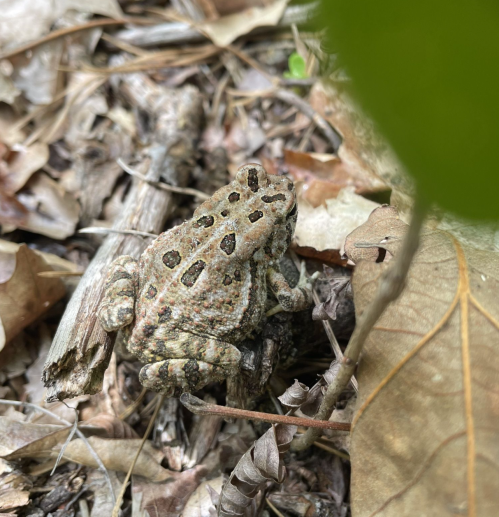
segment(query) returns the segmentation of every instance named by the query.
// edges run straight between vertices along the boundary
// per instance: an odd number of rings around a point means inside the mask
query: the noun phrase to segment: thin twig
[[[282,101],[295,107],[314,122],[328,140],[332,147],[334,153],[337,153],[342,141],[342,137],[323,117],[312,108],[308,102],[292,92],[281,88],[272,88],[263,90],[248,92],[231,88],[227,88],[227,93],[234,96],[258,98],[265,97],[275,97]]]
[[[79,230],[78,233],[89,234],[103,234],[105,235],[113,233],[115,234],[132,235],[141,237],[157,239],[158,235],[146,232],[139,231],[135,230],[119,230],[111,228],[97,227],[87,227]]]
[[[113,508],[112,517],[118,517],[123,498],[125,492],[134,467],[141,452],[144,444],[148,437],[151,431],[156,419],[158,413],[166,396],[162,395],[158,395],[157,400],[157,404],[154,412],[150,420],[142,440],[139,446],[138,450],[128,471],[117,499],[115,503]]]
[[[387,269],[380,281],[375,297],[359,318],[346,350],[337,375],[332,383],[328,387],[318,411],[314,418],[318,420],[329,420],[339,396],[345,388],[353,375],[360,353],[369,334],[376,322],[390,303],[397,299],[405,285],[405,281],[410,265],[419,245],[419,236],[426,212],[426,206],[420,198],[416,198],[412,220],[403,242],[401,250],[393,260],[393,266]],[[314,429],[310,429],[303,435],[294,439],[291,445],[292,449],[297,451],[307,449],[321,434]]]
[[[126,17],[128,18],[116,19],[112,19],[108,18],[92,20],[83,24],[68,27],[53,31],[37,40],[31,41],[13,49],[2,53],[0,53],[0,59],[8,59],[46,43],[74,33],[99,27],[118,25],[123,25],[128,23],[139,24],[153,24],[158,22],[154,20],[138,17]]]
[[[38,278],[39,277],[48,278],[57,278],[66,277],[77,276],[81,276],[85,273],[82,271],[44,271],[46,272],[41,272],[37,273]]]
[[[116,500],[115,494],[108,471],[98,455],[83,433],[77,428],[75,432],[79,438],[83,441],[89,450],[90,453],[96,462],[99,468],[104,475],[109,488],[113,504]],[[56,419],[71,428],[71,423],[52,412],[51,411],[31,403],[15,401],[5,400],[0,399],[0,404],[24,407],[28,407],[48,415]]]
[[[276,424],[294,425],[306,427],[312,427],[320,429],[329,429],[346,431],[350,431],[350,424],[342,422],[321,421],[304,418],[264,413],[245,410],[207,403],[188,393],[185,393],[180,396],[180,401],[187,409],[195,414],[206,415],[214,415],[231,418],[255,420]]]
[[[187,195],[191,195],[204,200],[209,199],[210,196],[196,189],[190,188],[185,188],[173,186],[169,185],[165,183],[153,181],[148,180],[145,176],[131,168],[120,159],[118,159],[117,163],[123,170],[129,174],[149,183],[150,184],[158,188],[168,191]]]

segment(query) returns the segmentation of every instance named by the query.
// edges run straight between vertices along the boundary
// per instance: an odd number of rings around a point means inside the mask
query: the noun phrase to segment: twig
[[[158,188],[162,189],[166,191],[178,193],[180,194],[191,195],[204,200],[209,199],[210,196],[203,192],[196,189],[190,188],[185,188],[173,186],[162,182],[152,181],[142,174],[135,170],[130,167],[126,164],[121,159],[117,159],[117,163],[123,170],[129,174],[142,180]]]
[[[158,24],[151,27],[144,27],[125,29],[118,32],[115,36],[125,42],[142,47],[148,47],[162,45],[180,45],[203,41],[208,39],[189,23],[175,21],[171,22]],[[319,2],[313,2],[309,4],[288,6],[285,10],[281,19],[275,27],[261,27],[257,28],[251,32],[251,37],[260,33],[279,30],[292,24],[299,25],[305,23],[315,15],[318,10]]]
[[[118,517],[123,497],[125,492],[134,467],[141,452],[144,444],[148,437],[151,431],[156,419],[158,413],[166,396],[162,395],[158,395],[156,407],[154,412],[150,420],[147,428],[145,432],[136,454],[128,471],[117,499],[115,503],[113,508],[112,517]]]
[[[342,138],[338,132],[322,117],[311,107],[309,103],[294,93],[284,89],[278,89],[273,92],[274,97],[279,99],[298,108],[301,112],[314,121],[317,126],[323,133],[329,141],[333,149],[336,154],[342,142]]]
[[[419,245],[419,236],[426,212],[426,206],[420,198],[416,198],[412,220],[399,253],[393,260],[393,266],[387,269],[380,281],[375,297],[359,318],[346,350],[337,375],[333,382],[329,385],[319,409],[314,418],[318,420],[329,420],[339,396],[346,387],[352,376],[364,344],[372,328],[389,304],[398,298],[405,285],[405,281],[410,265]],[[314,429],[310,429],[303,435],[294,439],[291,446],[294,451],[307,449],[321,434]]]
[[[99,468],[104,475],[109,488],[113,503],[116,501],[114,491],[108,471],[98,455],[85,436],[77,427],[75,432],[79,438],[83,441],[89,450],[90,453],[96,462]],[[15,401],[5,400],[0,399],[0,404],[24,407],[28,407],[48,415],[56,419],[68,427],[72,427],[72,424],[51,411],[31,403]]]
[[[123,25],[128,23],[143,24],[153,24],[157,21],[139,17],[126,17],[128,18],[114,19],[107,18],[92,20],[83,24],[73,26],[53,31],[37,40],[31,41],[13,49],[2,53],[0,53],[0,59],[8,59],[46,43],[74,33],[99,27],[118,25]]]
[[[329,429],[346,431],[350,431],[350,423],[315,420],[304,418],[258,412],[251,411],[234,408],[207,403],[189,393],[185,393],[180,396],[180,401],[187,409],[195,414],[206,415],[214,415],[231,418],[242,419],[248,419],[277,424],[294,425],[306,427],[312,427],[320,429]]]
[[[89,234],[103,234],[105,235],[114,233],[115,234],[131,235],[143,237],[156,239],[159,235],[135,230],[119,230],[111,228],[97,227],[87,227],[79,230],[78,233]]]

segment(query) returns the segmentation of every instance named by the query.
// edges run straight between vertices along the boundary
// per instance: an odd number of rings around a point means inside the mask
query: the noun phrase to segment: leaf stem
[[[195,414],[206,415],[215,415],[230,418],[255,420],[277,424],[293,425],[307,427],[313,427],[319,429],[329,429],[346,431],[350,431],[350,423],[314,420],[306,418],[296,417],[258,412],[251,411],[228,407],[207,403],[189,393],[185,393],[180,396],[180,401],[187,409]],[[321,434],[319,430],[318,434]]]

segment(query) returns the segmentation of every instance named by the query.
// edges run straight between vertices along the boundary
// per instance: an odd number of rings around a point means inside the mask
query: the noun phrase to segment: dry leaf
[[[264,7],[252,7],[241,12],[225,16],[216,20],[199,24],[198,27],[212,40],[215,45],[223,47],[228,45],[240,36],[245,35],[255,28],[263,26],[273,26],[277,24],[282,16],[288,0],[277,0]]]
[[[47,162],[49,158],[49,150],[47,145],[43,143],[35,143],[28,147],[16,146],[15,151],[9,161],[0,163],[0,179],[4,192],[8,195],[13,195],[28,181],[32,174],[44,166]]]
[[[16,508],[27,505],[29,502],[30,492],[13,488],[6,489],[0,490],[0,511],[1,509],[4,516],[3,510],[8,510]]]
[[[182,515],[182,511],[187,500],[198,486],[202,478],[206,473],[206,469],[202,466],[198,466],[180,473],[176,473],[176,478],[173,482],[169,481],[162,483],[154,483],[134,476],[132,482],[132,499],[137,508],[137,517],[175,517]]]
[[[401,164],[387,143],[377,132],[373,123],[337,84],[320,82],[315,83],[311,90],[309,99],[311,106],[335,128],[341,135],[343,139],[337,154],[342,164],[336,165],[339,169],[336,174],[347,174],[363,185],[371,185],[372,190],[385,190],[389,188],[394,188],[410,194],[412,190],[412,185]]]
[[[376,176],[361,169],[347,166],[339,156],[331,154],[309,153],[300,152],[285,148],[284,155],[284,163],[294,180],[304,182],[306,186],[302,192],[303,198],[307,200],[312,206],[316,207],[322,204],[328,199],[336,197],[342,188],[353,187],[356,194],[364,194],[375,193],[388,190],[387,186]]]
[[[78,221],[79,206],[73,196],[64,191],[58,183],[43,173],[37,172],[27,183],[25,188],[17,194],[17,200],[29,211],[25,222],[17,227],[56,239],[63,239],[74,234],[75,228]]]
[[[142,440],[140,439],[107,439],[94,436],[87,439],[100,458],[107,469],[122,472],[128,472]],[[158,482],[176,479],[178,473],[172,472],[160,466],[162,454],[154,449],[150,443],[146,441],[134,467],[132,474],[142,476],[152,481]],[[70,442],[67,446],[64,452],[63,457],[69,461],[97,468],[98,466],[86,445],[81,439],[77,439]],[[158,459],[158,452],[161,457]]]
[[[477,250],[460,243],[448,233],[426,230],[421,237],[421,244],[410,269],[403,294],[388,307],[371,332],[362,355],[358,372],[359,390],[358,408],[353,422],[352,441],[352,513],[358,517],[370,516],[433,515],[441,517],[454,515],[495,516],[499,514],[499,403],[497,376],[499,369],[499,259],[497,253]],[[376,209],[366,223],[348,237],[345,248],[352,260],[363,254],[352,279],[357,314],[361,314],[375,293],[377,282],[389,264],[374,262],[383,248],[387,255],[396,255],[407,226],[399,220],[393,206]],[[357,242],[373,247],[354,248]]]
[[[201,483],[191,495],[187,501],[183,510],[182,517],[211,517],[215,512],[215,510],[209,490],[214,490],[217,494],[221,491],[223,483],[223,475],[216,478]]]
[[[12,277],[0,284],[0,317],[5,333],[5,343],[12,338],[24,328],[44,313],[57,301],[64,296],[65,292],[64,284],[58,279],[43,278],[37,275],[38,272],[53,270],[43,259],[24,244],[19,247],[15,257],[16,264]],[[0,342],[0,351],[5,344]]]
[[[53,23],[67,11],[73,9],[81,12],[94,13],[112,17],[121,18],[123,15],[116,0],[38,0],[34,2],[30,0],[0,0],[0,11],[3,17],[0,21],[0,47],[12,47],[24,42],[36,39],[48,33]]]
[[[0,417],[0,456],[10,461],[25,458],[44,458],[52,456],[52,449],[58,444],[63,444],[69,433],[70,429],[55,425],[45,424],[42,425],[23,422],[18,422],[5,417]]]
[[[299,194],[298,218],[293,243],[301,248],[312,248],[319,252],[327,252],[331,250],[340,251],[347,235],[361,224],[366,221],[371,211],[379,205],[354,193],[352,187],[340,191],[336,198],[326,200],[325,206],[321,205],[315,208],[306,201]],[[338,261],[342,253],[336,253]]]

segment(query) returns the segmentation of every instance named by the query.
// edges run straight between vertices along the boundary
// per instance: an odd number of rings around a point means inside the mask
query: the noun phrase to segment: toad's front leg
[[[99,308],[98,316],[102,326],[107,332],[111,332],[116,331],[131,324],[134,318],[135,312],[135,305],[138,282],[138,263],[133,257],[127,256],[119,256],[111,265],[106,281],[104,291],[104,295]]]
[[[293,288],[290,287],[285,277],[280,271],[278,266],[269,267],[267,271],[267,278],[268,284],[278,299],[281,309],[288,312],[294,312],[303,310],[307,308],[311,305],[313,300],[312,295],[312,286],[319,273],[316,273],[310,277],[307,277],[304,262],[302,262],[300,272],[300,278],[298,284]],[[271,313],[279,312],[273,309]]]

